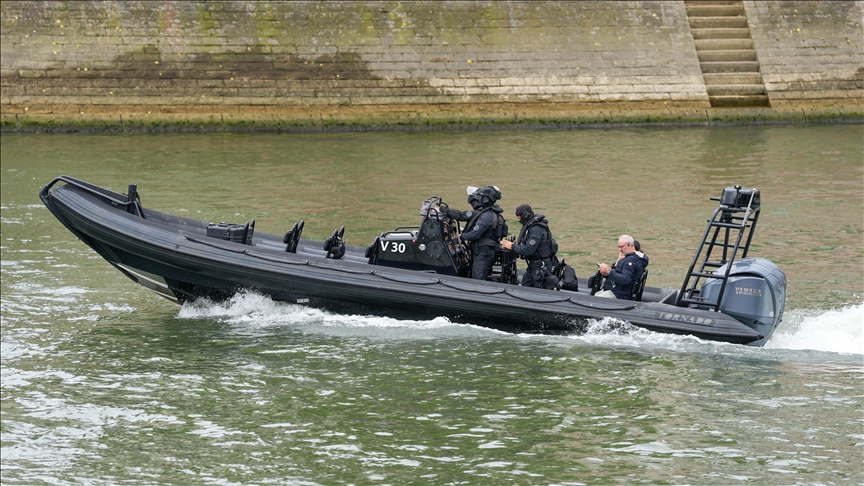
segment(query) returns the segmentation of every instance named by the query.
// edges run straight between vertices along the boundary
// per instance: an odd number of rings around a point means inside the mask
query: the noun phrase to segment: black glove
[[[455,219],[459,218],[461,216],[461,212],[457,210],[452,209],[446,206],[444,206],[441,210],[443,214],[450,218]]]

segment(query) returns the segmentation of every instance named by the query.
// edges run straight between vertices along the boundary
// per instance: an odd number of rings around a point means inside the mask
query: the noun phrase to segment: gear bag
[[[550,273],[544,277],[543,281],[542,288],[549,290],[561,290],[558,278],[554,274]]]
[[[529,267],[528,271],[533,272],[534,286],[537,288],[541,288],[549,290],[560,290],[559,280],[554,272],[554,268],[549,268],[545,262],[543,262],[538,265],[530,266]]]
[[[571,266],[566,264],[565,260],[563,258],[554,268],[553,273],[558,279],[558,285],[561,290],[574,291],[578,291],[578,281],[576,276],[575,269]]]
[[[562,290],[574,291],[578,291],[578,281],[576,275],[575,270],[572,266],[564,264],[560,278],[560,285]]]

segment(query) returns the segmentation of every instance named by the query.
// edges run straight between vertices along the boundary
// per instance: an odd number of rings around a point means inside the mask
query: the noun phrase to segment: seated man
[[[628,235],[622,235],[618,240],[619,258],[611,268],[605,263],[598,264],[600,274],[606,278],[601,291],[595,294],[596,296],[628,300],[632,300],[633,286],[638,283],[642,276],[644,269],[648,263],[648,259],[640,252],[636,251],[633,238]]]
[[[648,267],[648,257],[641,249],[641,245],[639,241],[634,239],[634,248],[637,255],[637,256],[641,257],[645,259],[644,263],[644,267]]]

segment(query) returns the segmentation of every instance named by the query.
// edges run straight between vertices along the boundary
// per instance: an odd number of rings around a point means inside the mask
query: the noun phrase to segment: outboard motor
[[[747,258],[733,262],[718,310],[723,313],[733,317],[766,337],[748,345],[761,346],[772,334],[781,321],[785,307],[786,289],[786,277],[784,272],[772,262],[761,258]],[[709,305],[717,304],[717,299],[724,281],[717,279],[707,279],[703,285],[700,294],[701,298]],[[728,264],[716,269],[718,274],[726,274]]]
[[[721,202],[709,220],[704,233],[675,302],[676,306],[693,307],[724,313],[731,316],[760,333],[763,337],[749,345],[761,346],[768,339],[781,321],[785,305],[786,275],[773,263],[764,259],[747,257],[761,210],[761,192],[757,189],[736,185],[724,188],[721,197],[710,199]]]
[[[466,276],[468,269],[468,258],[464,247],[458,237],[460,229],[455,221],[445,216],[437,210],[442,201],[438,195],[425,200],[419,213],[424,217],[420,226],[403,226],[381,234],[367,249],[366,254],[370,264],[429,272],[448,275]]]

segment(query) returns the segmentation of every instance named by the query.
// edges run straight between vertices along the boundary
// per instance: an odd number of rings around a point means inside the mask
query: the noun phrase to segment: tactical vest
[[[534,226],[539,226],[545,229],[545,238],[540,242],[534,255],[523,258],[529,261],[536,261],[550,258],[557,252],[553,250],[551,232],[548,227],[548,222],[543,218],[529,223],[520,234],[520,239],[517,243],[524,246],[524,238],[527,238],[530,231]],[[553,246],[557,247],[557,243]]]
[[[492,246],[497,245],[499,240],[508,234],[509,230],[503,217],[498,213],[493,211],[494,219],[495,221],[492,227],[487,229],[481,237],[473,243],[479,246]],[[479,220],[481,216],[487,212],[492,211],[492,207],[482,209],[476,213],[466,226],[466,228],[472,228]]]

